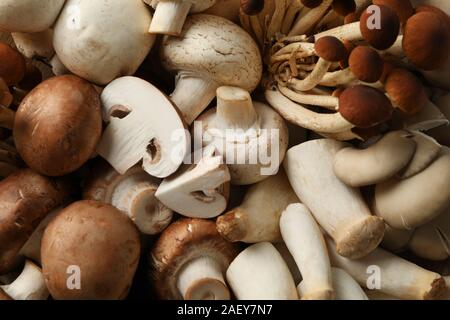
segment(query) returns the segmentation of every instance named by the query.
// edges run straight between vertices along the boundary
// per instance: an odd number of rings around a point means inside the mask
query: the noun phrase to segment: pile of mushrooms
[[[120,0],[89,1],[69,0],[4,0],[0,2],[0,300],[114,300],[137,299],[188,300],[425,300],[450,299],[449,263],[450,248],[450,5],[439,0]]]

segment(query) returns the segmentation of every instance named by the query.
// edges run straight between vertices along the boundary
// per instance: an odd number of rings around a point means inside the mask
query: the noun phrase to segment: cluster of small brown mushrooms
[[[450,299],[450,0],[163,0],[1,0],[0,11],[0,300],[93,299],[127,299],[133,294],[140,299],[326,299],[349,300],[386,299]],[[261,174],[267,163],[227,163],[224,157],[242,147],[250,149],[264,147],[280,158],[268,174]],[[184,161],[195,153],[190,133],[197,122],[218,133],[201,145],[200,160],[191,165]],[[225,130],[240,129],[245,138],[229,141]],[[277,130],[277,138],[261,139],[262,129]]]

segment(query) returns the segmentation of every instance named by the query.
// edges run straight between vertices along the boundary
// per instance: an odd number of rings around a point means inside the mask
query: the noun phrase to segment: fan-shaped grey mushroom
[[[119,77],[134,74],[153,46],[156,37],[147,33],[148,28],[151,22],[151,13],[142,0],[130,0],[126,1],[118,0],[94,1],[67,0],[63,10],[54,27],[54,48],[60,60],[71,72],[85,79],[100,85],[104,85]],[[120,23],[125,19],[128,23]]]
[[[175,91],[170,96],[181,112],[187,124],[191,124],[215,97],[217,88],[224,85],[240,87],[248,91],[253,91],[261,80],[262,70],[262,62],[258,47],[254,41],[243,29],[224,18],[210,15],[200,14],[188,17],[180,37],[166,37],[161,48],[161,60],[166,69],[177,73],[177,81]]]
[[[238,251],[235,245],[228,242],[219,235],[212,221],[203,219],[190,219],[184,218],[172,223],[162,234],[152,249],[149,261],[153,269],[151,273],[158,296],[162,299],[209,300],[230,300],[230,293],[223,276],[229,265],[237,255]]]
[[[336,251],[335,246],[329,238],[327,242],[331,261],[333,266],[343,269],[351,275],[360,285],[365,287],[370,286],[370,289],[376,290],[399,298],[406,299],[432,300],[437,299],[444,294],[447,288],[444,279],[438,274],[424,269],[412,263],[382,249],[378,248],[365,257],[357,260],[353,260],[343,257]]]
[[[237,256],[230,265],[226,273],[227,280],[233,292],[238,300],[297,300],[298,296],[292,276],[285,262],[282,257],[272,244],[266,242],[262,242],[248,247]]]
[[[33,0],[5,0],[0,2],[0,29],[12,32],[23,32],[28,33],[41,32],[47,30],[54,24],[66,0],[41,0],[37,1]]]
[[[220,234],[229,241],[235,242],[238,241],[249,243],[254,243],[267,241],[274,242],[282,240],[279,227],[279,220],[282,212],[290,204],[300,202],[291,187],[284,170],[280,169],[277,175],[271,177],[250,187],[246,194],[244,199],[240,206],[219,217],[216,222],[217,228]]]
[[[226,209],[228,201],[230,174],[227,165],[223,163],[222,157],[216,154],[214,148],[207,148],[204,152],[203,156],[197,164],[187,165],[176,173],[165,179],[161,184],[155,194],[156,198],[169,208],[182,215],[193,218],[213,218],[218,216]]]
[[[93,167],[83,190],[83,198],[89,200],[94,200],[110,204],[122,211],[126,213],[142,233],[151,235],[160,233],[163,230],[170,224],[173,214],[172,210],[166,207],[155,197],[155,193],[160,183],[159,180],[147,174],[140,166],[136,166],[127,171],[125,174],[121,175],[106,163],[103,161],[98,161]]]
[[[221,156],[222,155],[230,170],[231,183],[237,185],[247,185],[259,182],[277,173],[278,169],[284,158],[288,143],[288,131],[284,119],[269,106],[260,102],[252,101],[250,94],[246,90],[234,87],[219,87],[217,91],[217,108],[209,110],[195,120],[201,123],[203,130],[202,141],[198,141],[198,145],[213,145]]]
[[[407,179],[393,178],[377,185],[375,190],[374,207],[375,212],[387,222],[393,228],[410,230],[425,224],[438,216],[440,212],[450,205],[450,190],[449,186],[450,176],[450,152],[447,148],[442,150],[438,158],[425,169],[421,172]]]
[[[280,228],[283,239],[286,245],[294,259],[299,269],[303,279],[298,287],[297,286],[299,295],[302,300],[330,300],[334,298],[331,269],[325,242],[321,231],[310,212],[304,205],[298,203],[289,205],[282,214],[280,220]]]
[[[185,131],[185,126],[172,102],[157,88],[144,80],[133,77],[122,77],[110,83],[102,92],[101,97],[103,108],[103,118],[108,125],[97,148],[98,154],[108,161],[118,173],[123,174],[142,160],[142,166],[147,173],[159,178],[167,177],[178,169],[189,150],[189,133]]]
[[[292,187],[301,201],[308,207],[321,227],[335,240],[339,254],[346,257],[355,259],[365,256],[375,249],[382,240],[385,227],[382,219],[372,215],[363,199],[359,190],[346,185],[333,173],[333,164],[335,155],[346,146],[343,142],[325,139],[319,139],[306,142],[288,150],[284,165],[288,177]]]
[[[11,298],[15,300],[46,300],[49,296],[49,292],[46,286],[44,276],[41,269],[39,267],[29,260],[27,260],[23,269],[21,273],[11,284],[5,285],[0,286],[0,290],[2,290]]]
[[[413,139],[413,134],[405,131],[393,131],[383,136],[379,141],[365,149],[361,150],[350,147],[345,148],[339,151],[335,156],[333,169],[337,177],[346,184],[353,187],[358,187],[372,185],[386,180],[398,173],[408,165],[413,157],[416,150],[416,144]]]

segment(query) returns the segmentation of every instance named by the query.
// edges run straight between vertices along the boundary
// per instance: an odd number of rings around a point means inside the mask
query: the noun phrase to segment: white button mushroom
[[[340,181],[333,171],[334,156],[347,145],[343,143],[325,139],[320,139],[307,142],[288,150],[284,165],[287,175],[292,186],[299,198],[311,211],[319,224],[335,241],[337,245],[337,251],[343,256],[356,259],[366,255],[375,249],[382,240],[385,227],[382,219],[372,215],[361,195],[359,189],[351,188]]]
[[[199,13],[213,6],[217,0],[144,0],[144,2],[152,6],[155,10],[154,16],[149,31],[151,33],[178,36],[181,34],[183,26],[189,13]]]
[[[101,95],[103,110],[104,121],[109,123],[97,148],[98,154],[107,160],[120,174],[124,174],[128,170],[142,160],[142,166],[147,173],[159,178],[167,177],[176,171],[181,164],[189,148],[189,138],[184,125],[171,101],[158,89],[146,81],[133,77],[124,77],[115,80],[104,89]]]
[[[237,185],[247,185],[256,183],[276,174],[280,165],[284,158],[288,143],[288,131],[284,119],[270,107],[260,102],[252,101],[251,96],[246,90],[234,87],[219,87],[217,91],[217,108],[210,110],[195,120],[202,124],[203,130],[202,141],[204,145],[213,145],[222,156],[230,169],[231,183]]]
[[[149,10],[141,0],[130,0],[126,1],[120,0],[94,1],[68,0],[54,28],[54,48],[62,63],[73,73],[85,79],[100,85],[106,84],[119,77],[134,74],[149,52],[156,38],[146,32],[151,22],[151,14]],[[126,23],[122,23],[125,19]]]
[[[254,41],[243,29],[226,19],[211,15],[197,14],[189,17],[184,25],[182,34],[180,38],[172,37],[166,37],[161,48],[161,57],[163,65],[170,71],[178,72],[176,87],[171,97],[182,113],[186,123],[190,125],[215,97],[217,88],[223,85],[236,86],[252,92],[259,84],[262,73],[262,62],[258,47]]]
[[[227,280],[232,290],[238,300],[297,300],[298,296],[293,278],[285,262],[280,254],[273,245],[267,242],[262,242],[253,245],[241,252],[233,261],[230,265],[226,273]]]
[[[66,0],[3,0],[0,4],[0,29],[12,32],[22,32],[31,33],[45,31],[53,25],[57,18]]]

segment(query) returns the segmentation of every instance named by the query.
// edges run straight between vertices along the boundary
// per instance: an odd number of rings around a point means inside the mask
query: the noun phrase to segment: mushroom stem
[[[333,0],[324,0],[319,6],[311,10],[302,18],[297,20],[295,24],[289,33],[289,36],[305,34],[324,16],[326,12],[332,4]]]
[[[348,24],[347,24],[331,29],[324,31],[319,33],[314,36],[316,41],[321,38],[327,36],[333,36],[343,41],[343,40],[354,41],[360,40],[363,38],[362,34],[360,30],[360,22],[358,21],[359,22],[355,22]]]
[[[230,300],[230,293],[225,283],[220,264],[212,258],[207,256],[203,256],[192,260],[185,265],[179,273],[177,284],[179,290],[185,300]]]
[[[445,116],[435,104],[429,100],[419,113],[411,117],[407,117],[404,122],[406,129],[410,130],[427,131],[439,127],[444,126],[449,124],[449,120]]]
[[[41,269],[32,262],[27,260],[25,264],[24,268],[22,272],[16,280],[12,283],[8,285],[0,286],[3,291],[14,300],[46,300],[49,295]]]
[[[339,103],[339,99],[330,95],[326,96],[322,95],[317,95],[300,92],[295,92],[291,90],[286,87],[280,86],[279,89],[281,93],[291,100],[295,101],[295,102],[308,105],[317,106],[323,107],[330,110],[336,111],[338,107]]]
[[[180,35],[182,31],[183,26],[193,4],[189,1],[168,1],[159,1],[156,8],[149,30],[150,33],[155,34],[166,34],[176,36]]]
[[[12,129],[14,125],[15,112],[12,110],[2,105],[0,105],[0,127],[3,127],[8,129]]]
[[[328,71],[332,63],[320,57],[313,70],[306,78],[301,80],[294,78],[289,79],[288,83],[292,85],[293,88],[300,91],[308,91],[312,89],[320,83],[320,82]]]
[[[258,119],[258,116],[254,108],[250,94],[248,92],[238,88],[232,87],[220,87],[217,91],[217,105],[216,124],[218,128],[226,130],[227,129],[232,129],[236,128],[246,130],[252,127],[254,127]]]
[[[216,95],[216,91],[219,86],[216,82],[211,79],[203,79],[187,72],[180,72],[177,77],[176,87],[171,96],[172,100],[176,105],[182,114],[185,122],[189,125],[198,117],[215,97]]]
[[[300,271],[303,279],[298,291],[299,295],[302,300],[331,300],[334,296],[332,282],[331,269],[325,242],[321,231],[308,209],[303,204],[290,204],[281,216],[280,223],[280,228],[282,236]]]
[[[292,0],[289,5],[287,9],[284,17],[282,26],[281,31],[282,34],[288,34],[296,17],[296,16],[304,7],[300,0]]]
[[[361,287],[345,270],[332,267],[331,271],[333,279],[333,287],[335,291],[335,300],[369,300],[363,289]]]

